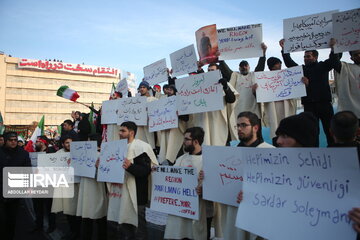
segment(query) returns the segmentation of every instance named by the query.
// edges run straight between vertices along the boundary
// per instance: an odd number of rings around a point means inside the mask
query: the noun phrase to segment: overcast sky
[[[65,0],[59,1],[0,0],[0,50],[15,57],[34,59],[59,59],[65,62],[118,68],[135,73],[138,80],[143,77],[143,67],[163,58],[167,59],[168,66],[170,66],[169,54],[190,44],[195,44],[195,31],[203,26],[215,23],[220,28],[259,23],[263,23],[263,35],[264,41],[268,46],[267,57],[273,56],[280,57],[280,49],[278,42],[283,36],[283,19],[333,10],[344,11],[360,7],[359,0],[340,0],[268,1],[190,1],[186,0],[178,1],[123,1],[117,0],[92,1],[88,0],[84,1]],[[298,63],[303,63],[303,52],[291,54]],[[239,60],[226,61],[233,70],[238,69]],[[328,57],[329,49],[320,51],[320,61]],[[257,59],[248,59],[252,68],[256,66]],[[344,54],[343,60],[350,61],[348,54]]]

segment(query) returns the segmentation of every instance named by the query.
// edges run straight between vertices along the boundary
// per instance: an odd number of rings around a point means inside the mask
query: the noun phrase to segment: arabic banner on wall
[[[18,68],[23,69],[29,68],[32,69],[48,71],[59,71],[71,73],[76,74],[82,74],[98,76],[102,76],[117,77],[119,72],[119,70],[115,68],[106,67],[101,67],[79,64],[65,63],[40,60],[24,59],[20,59],[18,63]]]

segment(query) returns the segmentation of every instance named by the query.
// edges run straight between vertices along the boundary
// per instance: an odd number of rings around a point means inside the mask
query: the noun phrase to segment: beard
[[[245,136],[240,136],[239,134],[239,140],[242,142],[246,143],[250,141],[253,137],[254,135],[253,130],[251,130],[250,134],[246,136],[244,135]]]
[[[185,152],[187,152],[191,154],[194,152],[195,148],[193,145],[186,145],[188,146],[184,146],[184,148],[183,148]]]
[[[35,150],[36,152],[40,152],[41,150],[41,145],[35,145]]]

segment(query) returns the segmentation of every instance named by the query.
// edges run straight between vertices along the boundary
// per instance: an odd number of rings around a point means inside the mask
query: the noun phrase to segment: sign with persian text
[[[143,70],[144,72],[144,81],[148,82],[150,85],[154,85],[158,83],[164,82],[168,80],[168,76],[166,63],[166,59],[165,58],[146,66],[145,66]]]
[[[168,129],[175,128],[179,127],[178,126],[178,118],[177,113],[176,96],[173,96],[169,97],[165,97],[155,101],[149,102],[147,106],[148,106],[149,127],[149,131],[152,132]]]
[[[117,125],[122,125],[120,124],[127,121],[131,121],[135,122],[138,126],[146,126],[147,124],[147,110],[146,106],[147,102],[147,98],[146,97],[142,97],[138,96],[140,97],[123,98],[118,101]]]
[[[117,118],[118,107],[120,99],[115,99],[117,100],[111,100],[103,101],[102,103],[101,114],[102,112],[101,119],[101,124],[116,124],[118,116]]]
[[[187,74],[192,72],[196,72],[198,68],[197,61],[197,59],[195,49],[193,44],[188,46],[170,54],[170,57],[172,69],[172,76],[176,77],[179,76]]]
[[[96,170],[95,164],[98,157],[97,146],[97,142],[95,141],[72,141],[70,147],[71,151],[70,152],[71,158],[71,162],[70,166],[74,168],[74,173],[76,176],[80,176],[92,178],[95,178],[95,174]]]

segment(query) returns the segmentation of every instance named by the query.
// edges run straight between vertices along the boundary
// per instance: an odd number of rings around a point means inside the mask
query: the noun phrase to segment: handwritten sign
[[[359,205],[360,193],[360,185],[359,164],[355,148],[277,148],[272,149],[248,148],[242,148],[240,155],[245,164],[243,188],[244,196],[239,206],[236,223],[236,227],[252,232],[265,238],[283,240],[291,238],[295,240],[306,239],[326,239],[331,240],[340,239],[356,239],[356,234],[352,227],[352,223],[348,216],[348,211]]]
[[[218,39],[217,35],[216,24],[212,24],[212,25],[205,26],[197,30],[195,33],[197,45],[197,48],[199,56],[199,60],[202,64],[206,65],[204,64],[214,63],[218,61],[218,57],[216,54],[218,50]]]
[[[298,66],[290,68],[281,70],[273,71],[259,72],[255,72],[255,81],[258,85],[256,92],[257,102],[269,102],[295,98],[306,96],[306,91],[305,86],[301,80],[303,76],[303,71],[302,66]]]
[[[336,53],[348,51],[359,50],[360,48],[360,8],[347,11],[332,14],[333,20],[333,29],[334,37],[337,42],[334,48],[334,52]]]
[[[327,12],[299,17],[286,19],[283,20],[284,38],[285,39],[284,46],[284,52],[286,53],[300,51],[329,48],[329,42],[332,37],[332,14],[338,11],[330,11]]]
[[[151,132],[163,130],[167,129],[176,128],[178,127],[178,118],[177,113],[176,96],[172,96],[170,97],[162,98],[158,100],[151,102],[148,103],[149,130]]]
[[[101,146],[101,150],[99,158],[100,160],[97,177],[97,181],[101,182],[120,183],[124,183],[124,170],[122,166],[125,158],[127,154],[127,140],[116,140],[118,141],[103,142]]]
[[[166,59],[165,58],[156,62],[144,67],[144,81],[148,82],[151,86],[152,85],[159,83],[164,82],[168,80],[168,76],[166,63]]]
[[[65,63],[59,62],[48,61],[40,60],[24,59],[20,59],[18,63],[18,68],[22,69],[26,68],[28,69],[32,69],[50,71],[56,71],[67,72],[75,74],[82,74],[100,76],[118,77],[119,70],[115,68],[109,68],[92,66],[80,64]]]
[[[71,142],[70,149],[72,150],[70,151],[71,157],[71,164],[70,164],[74,169],[74,173],[76,176],[80,176],[92,178],[95,178],[95,174],[96,170],[95,165],[98,155],[97,148],[97,142],[95,141],[77,141],[75,142]]]
[[[120,207],[122,198],[122,189],[124,185],[122,184],[116,183],[112,183],[111,182],[110,187],[108,194],[109,201],[108,208],[107,216],[107,220],[110,221],[118,222],[119,220]]]
[[[113,124],[117,123],[117,113],[120,99],[116,99],[118,100],[113,100],[103,101],[102,105],[101,114],[102,112],[101,119],[101,124]]]
[[[262,37],[262,24],[254,24],[250,25],[219,29],[217,30],[220,56],[219,57],[220,60],[236,59],[243,58],[259,57],[263,55],[263,50],[261,49]]]
[[[157,225],[164,226],[166,225],[167,221],[168,214],[163,213],[151,210],[150,208],[146,208],[145,211],[145,215],[146,221]]]
[[[194,46],[193,44],[188,46],[170,54],[171,65],[172,67],[172,75],[175,77],[193,72],[197,71],[198,66],[197,65],[197,59]]]
[[[243,175],[242,169],[244,164],[239,156],[239,149],[234,147],[205,146],[203,148],[203,168],[204,172],[203,189],[203,198],[212,201],[234,206],[239,206],[236,201],[238,193],[242,189]]]
[[[119,92],[121,92],[123,97],[127,97],[128,93],[128,83],[126,78],[123,78],[123,79],[119,81],[116,87],[116,91]]]
[[[70,152],[60,152],[58,153],[39,154],[38,156],[38,167],[68,167],[71,159]]]
[[[177,106],[179,115],[189,114],[219,110],[224,109],[223,92],[222,85],[217,82],[221,77],[219,70],[200,74],[194,75],[184,78],[178,79],[175,81],[176,87],[178,91],[177,95]]]
[[[117,125],[122,125],[120,124],[127,121],[131,121],[135,122],[138,126],[143,126],[147,125],[147,110],[146,106],[147,102],[146,97],[143,97],[139,96],[137,97],[125,98],[119,99],[118,106]]]
[[[187,167],[162,166],[155,169],[157,170],[152,173],[152,183],[151,208],[152,210],[182,217],[198,220],[199,214],[199,199],[196,190],[198,182],[196,169]]]
[[[45,154],[45,152],[29,152],[29,156],[31,161],[31,166],[33,167],[37,167],[38,161],[38,155],[41,154]]]

